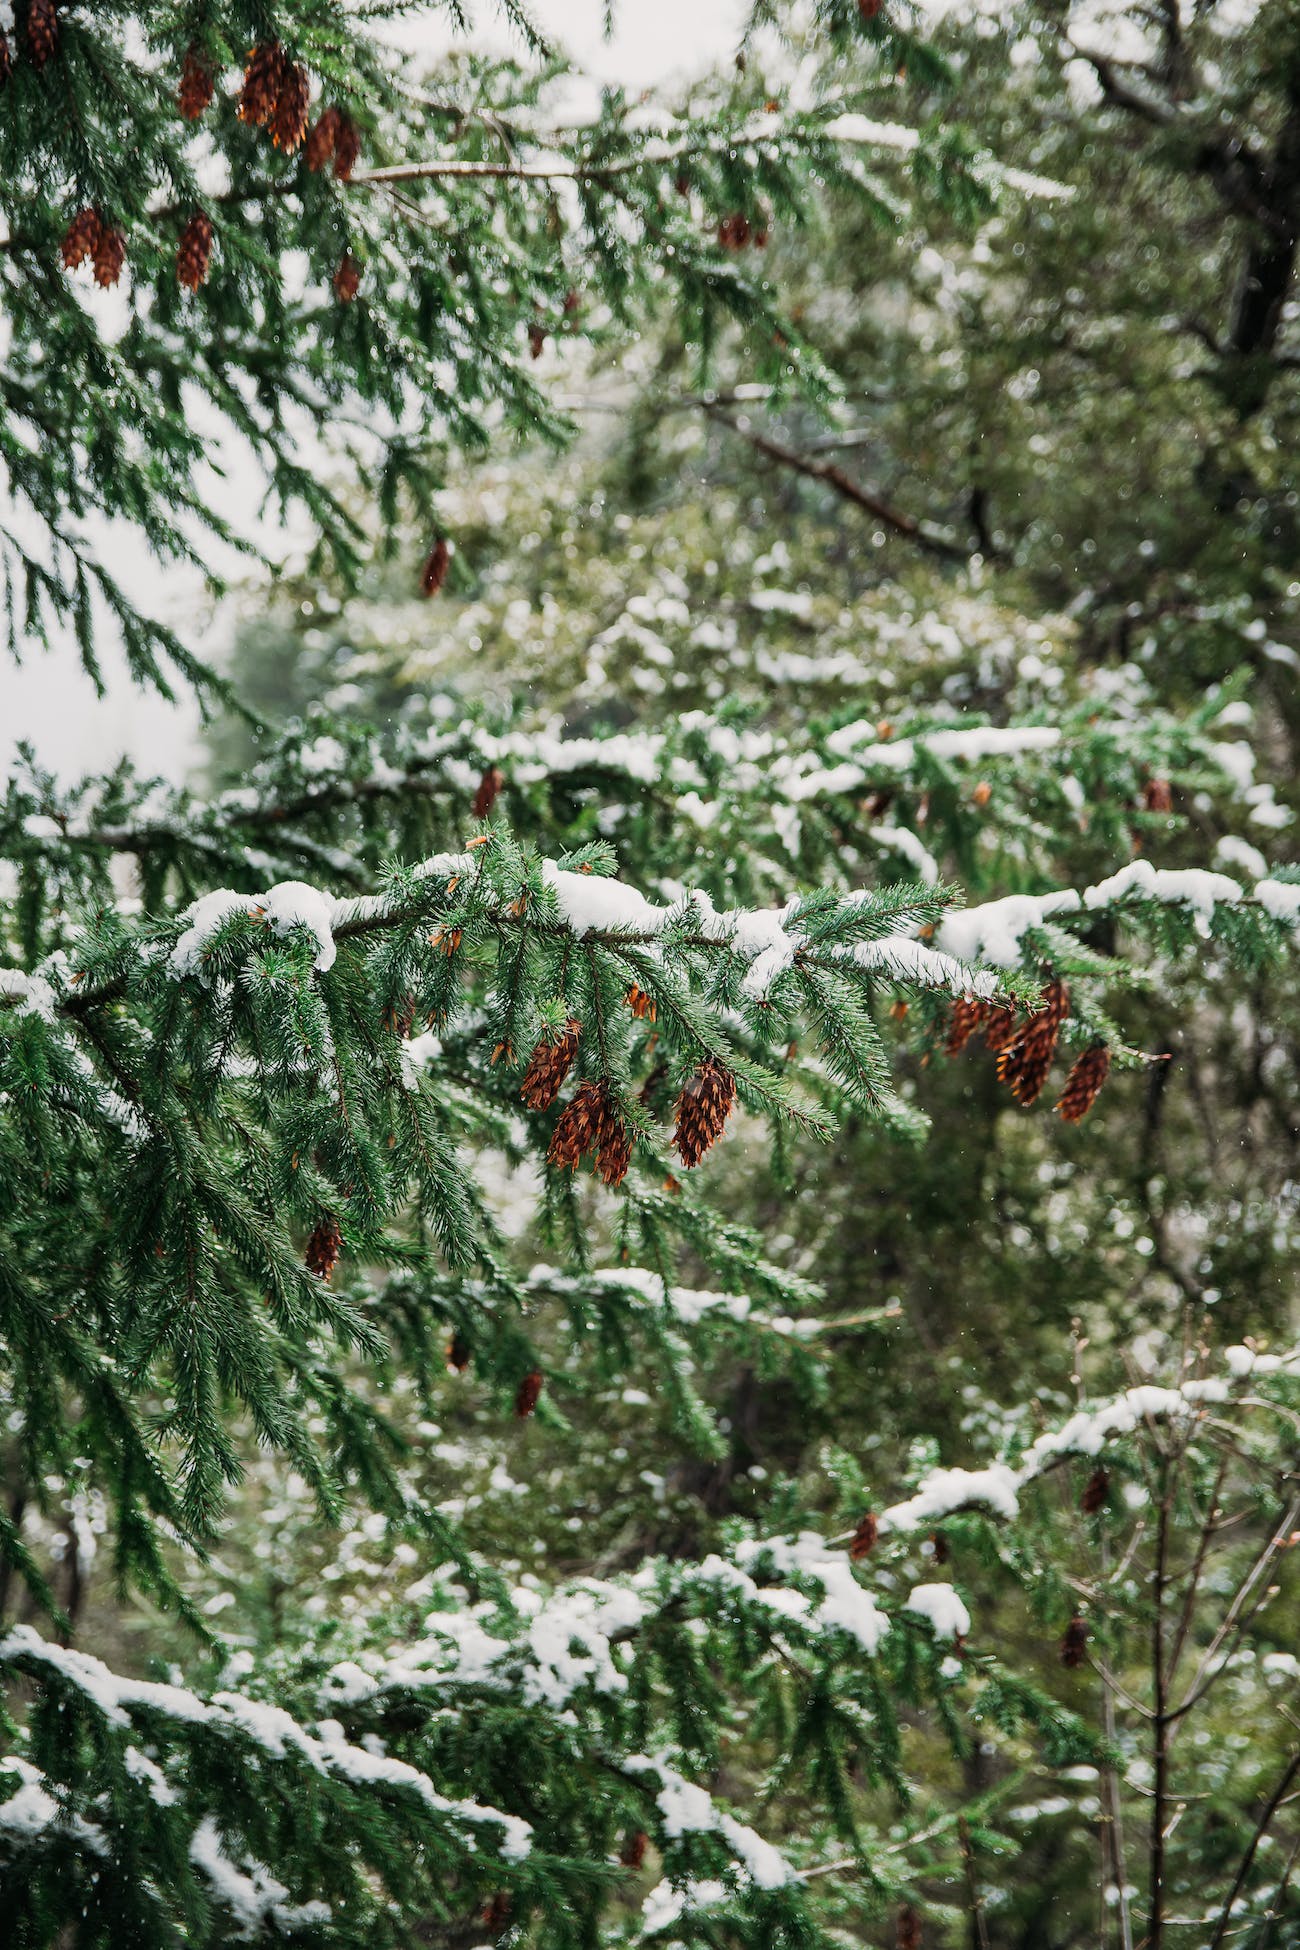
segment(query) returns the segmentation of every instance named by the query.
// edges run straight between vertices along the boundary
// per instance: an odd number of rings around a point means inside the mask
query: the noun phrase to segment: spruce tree
[[[1027,1134],[1095,1127],[1127,1084],[1159,1100],[1169,1052],[1144,1036],[1148,996],[1285,991],[1300,912],[1300,876],[1247,841],[1286,824],[1238,679],[1158,703],[1139,678],[1018,655],[1014,674],[926,669],[888,720],[846,690],[824,711],[718,674],[680,711],[666,677],[692,647],[646,656],[666,690],[568,725],[461,690],[380,729],[352,707],[314,710],[206,801],[119,769],[64,787],[30,754],[7,785],[0,1021],[0,1307],[7,1499],[0,1511],[0,1663],[6,1682],[0,1809],[0,1904],[20,1946],[262,1942],[799,1945],[996,1939],[1016,1824],[1093,1818],[1115,1942],[1163,1943],[1193,1910],[1208,1943],[1273,1926],[1293,1879],[1271,1844],[1297,1774],[1275,1688],[1295,1659],[1273,1636],[1294,1531],[1295,1355],[1202,1344],[1200,1309],[1169,1375],[1090,1391],[1080,1329],[1068,1353],[1082,1400],[975,1389],[962,1431],[936,1426],[881,1479],[860,1429],[771,1484],[648,1533],[640,1414],[653,1410],[659,1453],[724,1468],[737,1448],[714,1384],[785,1386],[809,1415],[890,1331],[894,1302],[853,1320],[810,1277],[791,1232],[816,1150],[864,1128],[893,1151],[925,1141],[930,1076],[980,1075]],[[831,83],[794,108],[756,62],[668,124],[615,97],[592,127],[544,136],[545,78],[465,60],[450,101],[408,83],[376,39],[385,8],[63,8],[31,0],[7,43],[11,426],[42,413],[39,443],[13,433],[12,486],[46,531],[8,556],[14,640],[71,616],[93,671],[97,633],[115,625],[141,679],[212,674],[123,598],[79,527],[96,510],[125,511],[163,555],[195,551],[206,507],[187,387],[257,448],[280,499],[303,501],[323,538],[316,580],[371,577],[366,522],[385,522],[409,585],[453,615],[459,562],[427,508],[451,447],[480,448],[501,428],[560,431],[533,369],[548,334],[605,338],[645,321],[750,363],[744,385],[831,385],[752,268],[759,226],[800,218],[819,183],[887,219],[861,149],[900,153],[954,221],[987,211],[997,171],[973,141],[856,121],[904,59],[920,91],[939,90],[946,67],[883,11],[824,9]],[[555,1462],[614,1483],[623,1534],[596,1511],[527,1562],[519,1476]],[[1225,1693],[1250,1734],[1246,1772],[1201,1813],[1178,1746]],[[763,1140],[775,1203],[742,1217],[727,1165]],[[365,413],[355,472],[304,455],[306,434]],[[119,337],[66,279],[132,280]],[[1251,1810],[1245,1835],[1225,1834],[1219,1807]]]

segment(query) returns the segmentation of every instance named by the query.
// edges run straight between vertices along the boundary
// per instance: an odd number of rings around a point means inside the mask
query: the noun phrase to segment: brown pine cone
[[[98,212],[87,205],[75,216],[64,235],[61,250],[64,267],[71,272],[89,258],[93,259],[99,244],[102,226]]]
[[[254,47],[249,54],[238,104],[239,119],[254,126],[268,126],[274,113],[288,65],[280,41],[274,40]]]
[[[921,1950],[922,1940],[921,1924],[919,1914],[911,1904],[906,1904],[899,1912],[897,1923],[897,1950]]]
[[[118,283],[126,256],[126,234],[118,227],[103,222],[93,255],[95,282],[103,288],[112,288]]]
[[[1109,1474],[1104,1466],[1098,1465],[1091,1474],[1080,1499],[1080,1508],[1083,1513],[1091,1515],[1098,1513],[1108,1503],[1110,1482]]]
[[[57,49],[59,34],[59,24],[54,0],[30,0],[27,24],[28,53],[32,66],[39,70],[44,67]]]
[[[947,1039],[945,1045],[945,1054],[953,1058],[964,1050],[972,1035],[987,1022],[992,1012],[990,1006],[986,1001],[967,996],[954,1001],[950,1013]]]
[[[4,31],[0,28],[0,87],[7,83],[12,74],[13,66],[13,59],[7,36]]]
[[[505,776],[498,766],[493,765],[485,770],[480,781],[472,803],[472,814],[478,821],[486,818],[505,784]]]
[[[631,1869],[638,1869],[643,1865],[648,1848],[649,1838],[644,1830],[632,1830],[625,1836],[620,1853],[620,1863]]]
[[[1069,1012],[1068,988],[1059,978],[1053,978],[1046,988],[1043,1006],[1030,1016],[1015,1039],[1000,1052],[997,1063],[997,1078],[1005,1083],[1018,1102],[1027,1107],[1035,1102],[1047,1078],[1056,1049],[1061,1023]]]
[[[333,1214],[327,1214],[317,1223],[307,1242],[304,1257],[307,1268],[324,1281],[329,1281],[342,1253],[342,1235],[337,1219]]]
[[[335,154],[342,112],[336,105],[330,105],[324,109],[307,138],[305,150],[305,159],[308,169],[314,173],[319,173],[329,165]]]
[[[1096,1044],[1078,1058],[1068,1074],[1063,1092],[1055,1107],[1064,1121],[1078,1124],[1093,1106],[1107,1078],[1111,1064],[1110,1049],[1104,1044]]]
[[[657,1018],[657,1006],[655,1000],[634,983],[626,992],[625,999],[633,1015],[639,1020],[648,1020],[653,1024]]]
[[[1061,1643],[1060,1650],[1060,1661],[1067,1669],[1076,1669],[1084,1662],[1089,1635],[1088,1625],[1080,1615],[1070,1621]]]
[[[631,1155],[631,1140],[613,1102],[608,1082],[601,1080],[584,1082],[563,1112],[555,1128],[547,1154],[547,1162],[560,1168],[576,1169],[588,1153],[595,1153],[597,1173],[607,1185],[618,1186],[626,1175]]]
[[[448,1365],[459,1373],[468,1368],[472,1357],[472,1350],[468,1339],[459,1330],[452,1337],[448,1345],[447,1354]]]
[[[703,1061],[683,1088],[676,1105],[676,1128],[671,1143],[678,1151],[686,1168],[695,1167],[721,1134],[735,1102],[736,1093],[735,1078],[721,1062],[711,1056]]]
[[[334,175],[337,180],[346,181],[350,179],[360,155],[361,137],[357,126],[344,111],[340,111],[340,118],[334,153]]]
[[[199,211],[192,216],[181,235],[177,252],[177,276],[180,286],[195,293],[206,282],[209,272],[213,238],[213,225],[206,213]]]
[[[859,1520],[849,1545],[849,1556],[852,1561],[858,1562],[865,1558],[873,1548],[877,1540],[879,1532],[878,1521],[873,1512],[866,1512]]]
[[[448,574],[451,556],[450,544],[445,537],[440,537],[435,542],[424,565],[421,578],[422,593],[430,598],[438,594],[444,585]]]
[[[543,1377],[540,1371],[534,1369],[524,1376],[518,1386],[514,1407],[514,1413],[518,1419],[526,1419],[532,1415],[539,1401],[543,1386]]]
[[[1146,782],[1143,791],[1144,809],[1149,812],[1163,815],[1171,813],[1173,809],[1173,798],[1172,787],[1167,779],[1153,777]]]
[[[577,1055],[582,1024],[575,1018],[570,1018],[558,1038],[553,1041],[542,1038],[532,1052],[521,1087],[522,1099],[531,1110],[544,1111],[554,1103]]]
[[[207,58],[196,47],[191,46],[184,57],[178,92],[178,106],[181,117],[189,121],[198,120],[208,107],[213,97],[215,82],[213,70]]]
[[[345,253],[335,272],[333,280],[333,289],[338,300],[343,303],[351,303],[355,298],[359,289],[362,274],[361,265],[351,253]]]
[[[307,129],[309,109],[309,82],[306,68],[302,64],[286,62],[281,82],[267,127],[275,147],[287,154],[296,150],[303,142]]]

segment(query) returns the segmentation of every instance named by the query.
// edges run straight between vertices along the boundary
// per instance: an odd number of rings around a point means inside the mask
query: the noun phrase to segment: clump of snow
[[[1053,916],[1078,910],[1080,897],[1074,890],[1063,890],[1040,896],[1014,895],[951,913],[944,918],[935,938],[945,952],[967,962],[986,962],[1002,968],[1014,967],[1020,959],[1023,936]]]
[[[260,1932],[269,1919],[286,1932],[329,1922],[331,1915],[330,1906],[318,1901],[294,1907],[286,1902],[289,1892],[264,1866],[247,1859],[243,1870],[225,1853],[220,1832],[213,1818],[207,1816],[196,1829],[190,1842],[189,1859],[207,1876],[216,1897],[229,1912],[238,1934],[248,1938]]]
[[[946,1583],[929,1583],[916,1586],[905,1601],[904,1610],[927,1618],[937,1639],[963,1639],[969,1634],[971,1623],[968,1609],[953,1587]]]
[[[1254,900],[1276,920],[1290,927],[1300,926],[1300,883],[1289,883],[1266,877],[1258,881],[1253,890]]]

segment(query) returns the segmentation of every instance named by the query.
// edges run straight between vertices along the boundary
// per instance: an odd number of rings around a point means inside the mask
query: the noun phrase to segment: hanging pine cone
[[[1151,778],[1146,783],[1143,790],[1144,808],[1147,812],[1165,815],[1173,811],[1173,796],[1170,782],[1162,778]]]
[[[199,211],[192,216],[181,235],[177,252],[177,276],[180,286],[195,293],[206,281],[209,273],[213,236],[213,224],[205,212]]]
[[[1020,1034],[1020,1026],[1014,1009],[1009,1006],[992,1006],[983,1030],[986,1049],[995,1054],[1006,1048]]]
[[[530,356],[534,361],[540,358],[545,346],[547,334],[543,326],[535,321],[529,324],[527,333]]]
[[[334,175],[337,180],[349,181],[360,155],[361,137],[357,126],[344,111],[340,111],[340,117],[334,153]]]
[[[492,765],[483,773],[472,803],[472,814],[478,821],[486,818],[505,784],[505,776],[498,766]]]
[[[181,118],[191,121],[197,121],[206,110],[213,97],[215,81],[213,69],[205,56],[192,45],[185,54],[178,91],[178,105]]]
[[[999,1053],[997,1065],[998,1079],[1007,1085],[1017,1102],[1027,1107],[1035,1102],[1046,1080],[1056,1049],[1061,1023],[1069,1011],[1068,988],[1059,978],[1053,978],[1046,988],[1043,1006],[1031,1015],[1015,1039]]]
[[[1088,1625],[1081,1616],[1075,1616],[1070,1622],[1062,1639],[1060,1649],[1060,1661],[1067,1669],[1077,1669],[1084,1661],[1089,1635]]]
[[[316,1225],[307,1242],[304,1255],[306,1267],[324,1281],[329,1281],[342,1253],[342,1235],[336,1216],[327,1213]]]
[[[126,234],[118,227],[103,222],[93,253],[95,282],[103,288],[112,288],[118,283],[126,256]]]
[[[458,1373],[463,1372],[468,1368],[472,1357],[471,1345],[465,1335],[458,1330],[452,1337],[448,1345],[447,1354],[448,1365]]]
[[[946,1538],[943,1533],[936,1531],[930,1538],[934,1563],[938,1566],[946,1565],[950,1557],[950,1549]]]
[[[645,1830],[630,1830],[624,1838],[619,1857],[621,1864],[631,1869],[638,1869],[643,1865],[649,1845],[649,1838]]]
[[[431,598],[439,593],[446,581],[451,557],[451,545],[445,537],[439,537],[433,546],[425,562],[421,578],[421,588],[424,595]]]
[[[509,1920],[512,1908],[511,1898],[509,1892],[497,1892],[484,1908],[481,1918],[484,1925],[491,1930],[498,1932],[504,1929]]]
[[[652,1024],[657,1018],[657,1006],[655,1000],[638,986],[634,984],[626,991],[625,1000],[633,1015],[639,1020],[649,1020]]]
[[[595,1153],[597,1170],[604,1183],[612,1187],[620,1184],[626,1175],[631,1155],[631,1140],[614,1104],[608,1082],[602,1080],[583,1083],[563,1112],[555,1128],[547,1154],[547,1162],[559,1168],[576,1169],[586,1154]]]
[[[852,1561],[858,1562],[865,1558],[875,1546],[879,1532],[878,1520],[872,1512],[868,1511],[859,1520],[849,1545],[849,1556]]]
[[[992,1012],[987,1002],[973,997],[959,997],[952,1005],[944,1054],[954,1058],[964,1050],[972,1035],[987,1022]]]
[[[858,0],[858,10],[861,17],[864,21],[869,21],[877,17],[882,10],[883,0]]]
[[[576,1058],[582,1026],[576,1018],[570,1018],[556,1041],[540,1040],[532,1053],[521,1087],[522,1099],[531,1110],[544,1111],[553,1104]]]
[[[543,1377],[540,1371],[534,1370],[526,1374],[520,1382],[515,1397],[514,1412],[517,1419],[526,1419],[532,1415],[536,1408],[542,1392],[543,1384]]]
[[[342,257],[333,277],[333,289],[338,300],[343,303],[351,303],[358,293],[362,274],[361,266],[357,259],[349,252]]]
[[[239,120],[254,126],[263,127],[270,122],[275,110],[288,65],[280,41],[274,40],[254,47],[249,53],[238,103]]]
[[[920,1917],[913,1905],[907,1903],[899,1912],[897,1923],[897,1950],[921,1950],[922,1936]]]
[[[57,49],[59,35],[59,24],[54,0],[29,0],[27,27],[28,54],[33,67],[42,70]]]
[[[94,258],[99,244],[102,226],[98,212],[89,206],[82,209],[73,219],[64,235],[61,250],[64,267],[71,272],[89,258]]]
[[[735,1102],[736,1088],[733,1074],[713,1056],[703,1061],[682,1089],[676,1105],[676,1128],[671,1143],[678,1151],[686,1168],[695,1167],[721,1134]]]
[[[1096,1515],[1108,1503],[1110,1482],[1109,1474],[1104,1466],[1098,1465],[1090,1476],[1080,1499],[1080,1508],[1083,1513],[1090,1515]]]
[[[12,74],[13,66],[13,59],[7,36],[2,28],[0,30],[0,87],[7,83]]]
[[[1107,1078],[1111,1064],[1110,1049],[1104,1044],[1097,1044],[1085,1051],[1077,1060],[1069,1072],[1063,1092],[1055,1107],[1064,1121],[1074,1124],[1079,1123],[1095,1102]]]
[[[309,109],[309,81],[306,66],[286,61],[272,113],[266,126],[275,147],[287,154],[296,150],[303,142],[307,129]]]
[[[310,172],[319,173],[329,165],[335,154],[341,120],[341,111],[336,105],[330,105],[324,109],[307,138],[305,152],[305,161]]]

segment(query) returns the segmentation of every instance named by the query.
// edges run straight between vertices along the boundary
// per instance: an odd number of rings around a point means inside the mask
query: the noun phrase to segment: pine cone
[[[178,105],[181,118],[191,121],[198,120],[209,106],[213,96],[215,83],[213,70],[206,57],[195,47],[191,46],[184,57],[178,93]]]
[[[93,256],[95,281],[101,288],[112,288],[118,283],[126,256],[126,234],[118,227],[103,222],[95,247]]]
[[[634,984],[626,992],[625,999],[633,1015],[639,1020],[649,1020],[652,1024],[657,1018],[657,1007],[655,999]]]
[[[286,62],[281,82],[267,127],[275,147],[287,154],[296,150],[303,142],[307,129],[309,110],[309,81],[306,67],[299,63]]]
[[[307,1242],[304,1257],[307,1268],[324,1281],[329,1281],[342,1253],[342,1235],[337,1219],[333,1214],[327,1214],[316,1225]]]
[[[869,21],[877,17],[882,10],[883,0],[858,0],[858,10],[861,17],[864,21]]]
[[[521,1087],[522,1099],[531,1110],[544,1111],[553,1104],[575,1060],[582,1026],[576,1018],[570,1018],[556,1041],[540,1040],[532,1053]]]
[[[59,37],[59,26],[54,0],[30,0],[27,24],[28,53],[32,66],[38,70],[43,69],[56,50]]]
[[[191,217],[180,238],[177,253],[177,276],[180,286],[195,293],[208,278],[213,238],[213,225],[206,212],[198,211]]]
[[[945,1045],[945,1055],[955,1057],[964,1050],[972,1035],[989,1020],[992,1011],[988,1002],[972,997],[963,997],[954,1001],[950,1014],[947,1039]]]
[[[619,1858],[622,1865],[635,1870],[643,1865],[648,1848],[649,1838],[644,1830],[633,1830],[628,1832],[624,1839]]]
[[[1020,1033],[1020,1025],[1013,1007],[1003,1005],[991,1008],[984,1029],[984,1040],[986,1048],[995,1054],[1006,1048]]]
[[[438,594],[443,587],[447,577],[451,555],[450,544],[445,537],[439,537],[434,544],[424,565],[421,580],[422,593],[430,598]]]
[[[345,253],[336,269],[333,280],[333,289],[338,300],[343,303],[351,303],[355,298],[359,289],[362,273],[361,265],[351,253]]]
[[[341,111],[336,105],[332,105],[325,108],[307,138],[305,153],[305,161],[310,172],[318,173],[327,167],[335,155],[341,119]]]
[[[498,1932],[504,1929],[510,1918],[512,1907],[511,1898],[509,1892],[499,1892],[493,1896],[482,1912],[481,1919],[482,1923],[491,1930]]]
[[[621,1183],[630,1164],[631,1140],[613,1102],[608,1082],[603,1080],[583,1083],[563,1112],[555,1128],[547,1154],[547,1162],[560,1168],[576,1169],[585,1155],[595,1153],[596,1168],[604,1183],[612,1187]]]
[[[99,244],[102,226],[98,212],[87,205],[75,216],[64,235],[61,250],[64,267],[71,272],[89,258],[94,258]]]
[[[360,155],[361,137],[357,126],[345,112],[341,111],[334,153],[334,175],[337,180],[349,181]]]
[[[462,1332],[457,1331],[448,1344],[447,1355],[448,1365],[459,1373],[465,1371],[469,1365],[472,1357],[472,1350],[469,1342]]]
[[[686,1168],[695,1167],[721,1134],[735,1101],[736,1089],[734,1075],[711,1055],[703,1061],[683,1088],[676,1105],[676,1128],[671,1143],[679,1152]]]
[[[1074,1124],[1079,1123],[1095,1102],[1108,1075],[1111,1064],[1110,1049],[1104,1044],[1097,1044],[1085,1051],[1077,1060],[1069,1072],[1063,1092],[1055,1107],[1064,1121]]]
[[[1084,1514],[1095,1515],[1108,1503],[1110,1482],[1109,1474],[1104,1466],[1098,1465],[1091,1474],[1081,1496],[1080,1509]]]
[[[950,1549],[946,1538],[942,1532],[937,1531],[931,1535],[930,1541],[932,1548],[934,1563],[938,1566],[946,1565],[950,1558]]]
[[[13,66],[13,59],[7,36],[2,28],[0,30],[0,87],[7,83],[12,74]]]
[[[1067,1669],[1077,1669],[1084,1661],[1089,1635],[1088,1625],[1081,1616],[1076,1616],[1070,1622],[1061,1642],[1060,1651],[1060,1661]]]
[[[530,356],[534,361],[540,358],[545,346],[547,334],[543,326],[535,321],[528,325],[528,341]]]
[[[1053,978],[1046,989],[1043,1007],[1031,1015],[1015,1039],[999,1053],[996,1073],[1019,1103],[1027,1107],[1035,1102],[1046,1080],[1056,1049],[1061,1023],[1069,1011],[1068,988],[1059,978]]]
[[[921,1950],[922,1940],[921,1924],[919,1914],[911,1904],[906,1904],[899,1912],[897,1923],[897,1950]]]
[[[273,116],[288,66],[281,43],[275,40],[254,47],[249,54],[238,104],[239,119],[254,126],[266,126]]]
[[[519,1419],[526,1419],[532,1415],[536,1408],[543,1388],[543,1377],[541,1371],[533,1370],[526,1374],[518,1385],[514,1407],[515,1416]]]
[[[505,776],[498,766],[492,765],[484,772],[478,786],[472,804],[472,812],[474,817],[480,821],[486,818],[505,784]]]
[[[1159,814],[1170,814],[1173,809],[1173,796],[1170,782],[1162,778],[1151,778],[1146,782],[1143,792],[1144,809],[1149,812]]]
[[[879,1532],[878,1520],[872,1512],[868,1511],[860,1518],[849,1545],[849,1556],[852,1561],[858,1562],[865,1558],[875,1546]]]

